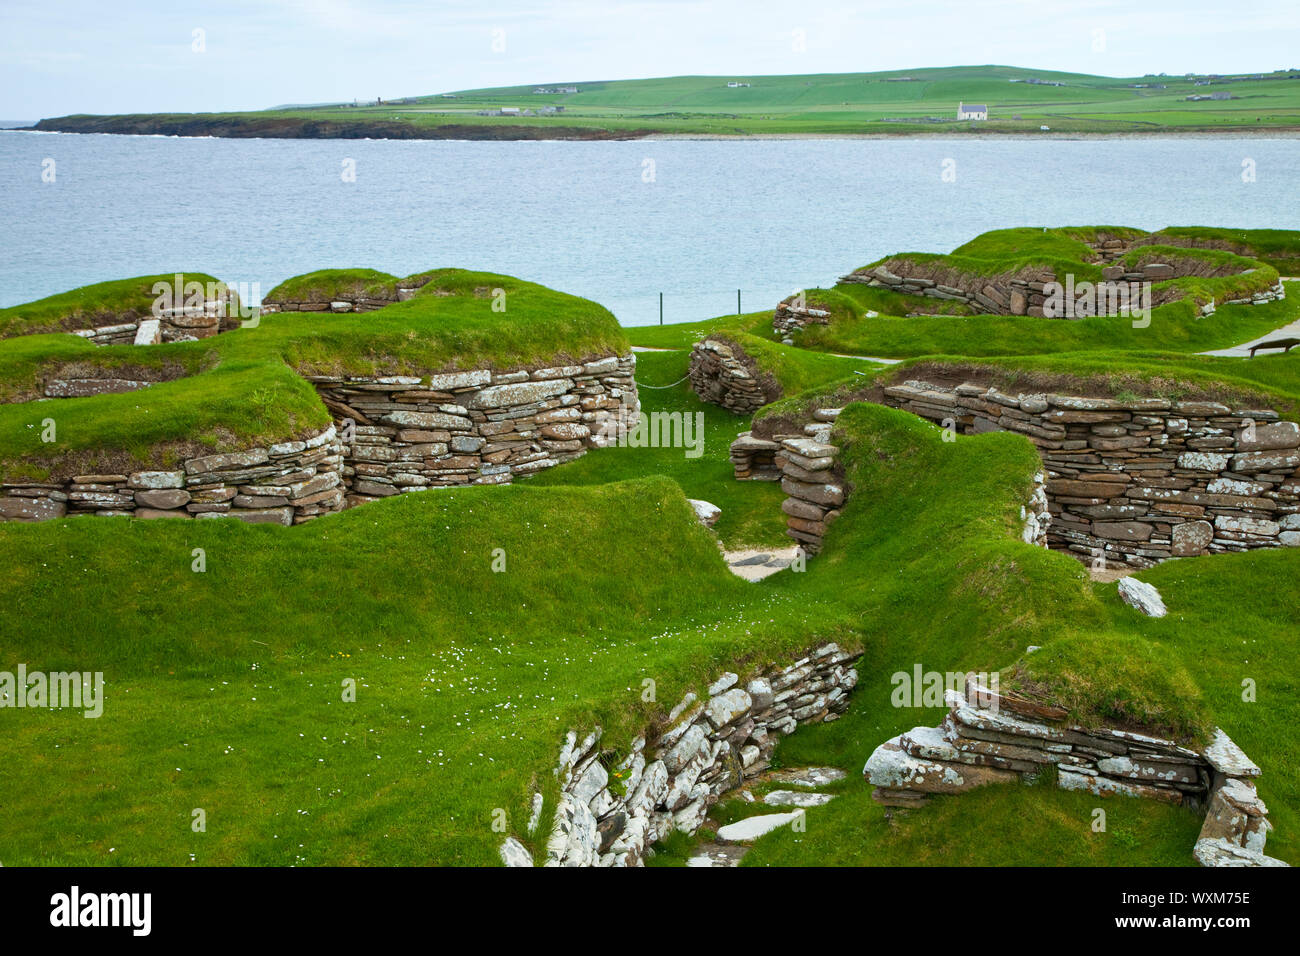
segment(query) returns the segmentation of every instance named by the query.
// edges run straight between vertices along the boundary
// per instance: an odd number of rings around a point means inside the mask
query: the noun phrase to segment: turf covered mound
[[[249,319],[242,328],[203,340],[140,346],[97,347],[84,338],[64,335],[21,335],[0,343],[0,481],[134,469],[167,468],[191,454],[217,454],[269,443],[305,439],[329,424],[330,414],[304,376],[414,376],[473,369],[511,370],[566,365],[628,353],[627,341],[613,316],[598,304],[506,276],[446,269],[429,272],[420,296],[368,315],[273,314]],[[35,311],[7,310],[16,315],[55,315],[54,298]],[[149,280],[132,280],[120,286],[136,296]],[[64,394],[83,395],[52,403],[34,401]],[[50,323],[91,314],[85,308]],[[57,426],[52,436],[44,424],[51,417]],[[124,395],[115,383],[137,386]],[[69,292],[72,301],[83,302],[87,297]]]
[[[86,331],[101,327],[135,323],[154,314],[155,308],[180,309],[190,300],[200,308],[204,302],[219,303],[226,307],[225,311],[238,314],[239,300],[226,284],[205,273],[184,273],[136,277],[93,284],[31,302],[0,309],[0,339],[41,333]]]
[[[898,252],[847,274],[833,289],[810,288],[779,303],[774,314],[716,319],[712,330],[734,329],[820,351],[897,358],[934,354],[977,356],[1041,354],[1051,352],[1176,350],[1194,352],[1228,348],[1288,325],[1300,312],[1296,299],[1286,300],[1284,279],[1300,260],[1300,231],[1169,228],[1152,234],[1123,226],[1001,229],[982,234],[947,254]]]

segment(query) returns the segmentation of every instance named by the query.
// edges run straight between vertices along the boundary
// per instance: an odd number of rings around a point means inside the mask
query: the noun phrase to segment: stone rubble
[[[811,324],[825,325],[829,323],[830,311],[809,306],[800,306],[795,303],[793,297],[778,304],[773,316],[773,330],[776,334],[789,336]]]
[[[240,326],[240,319],[230,317],[234,300],[231,293],[214,299],[205,299],[202,304],[160,310],[151,315],[141,316],[132,311],[120,315],[111,323],[91,328],[75,330],[71,333],[88,340],[97,346],[120,345],[150,345],[165,342],[191,341],[210,337]]]

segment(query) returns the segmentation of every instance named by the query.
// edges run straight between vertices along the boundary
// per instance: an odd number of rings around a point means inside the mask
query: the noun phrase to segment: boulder
[[[713,528],[722,513],[720,508],[706,501],[695,499],[688,499],[697,519],[707,528]]]
[[[534,863],[532,857],[527,848],[514,837],[508,837],[502,844],[499,851],[503,864],[508,867],[533,867]]]
[[[1146,616],[1153,617],[1164,617],[1167,613],[1167,609],[1158,591],[1154,586],[1131,577],[1125,577],[1119,580],[1119,593],[1124,602]]]

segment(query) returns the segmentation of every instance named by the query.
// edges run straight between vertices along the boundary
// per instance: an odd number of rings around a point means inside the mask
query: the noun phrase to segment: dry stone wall
[[[352,294],[341,294],[336,298],[325,300],[283,298],[263,301],[261,307],[262,312],[270,314],[284,312],[306,312],[361,313],[374,311],[394,303],[406,301],[413,297],[419,291],[419,286],[409,288],[397,288],[394,296],[379,294],[368,295]]]
[[[503,372],[485,369],[420,376],[309,377],[340,424],[310,439],[186,460],[177,470],[76,476],[68,481],[0,483],[0,520],[31,521],[80,514],[168,517],[231,515],[245,520],[295,524],[345,507],[407,491],[466,484],[500,484],[582,456],[588,449],[614,443],[639,413],[634,354],[601,358],[578,365]],[[45,392],[68,397],[145,388],[153,382],[111,379],[54,379]]]
[[[1049,546],[1086,558],[1103,557],[1137,567],[1146,567],[1168,558],[1282,546],[1300,546],[1300,426],[1267,409],[1233,408],[1220,402],[1101,398],[1038,393],[1010,395],[971,381],[950,389],[918,380],[883,388],[885,403],[970,434],[999,430],[1021,433],[1037,446],[1045,466],[1050,523],[1046,531]]]
[[[333,425],[311,438],[229,453],[187,459],[175,471],[142,471],[129,474],[92,474],[76,476],[66,481],[5,483],[0,486],[0,520],[36,521],[75,515],[132,516],[139,518],[200,518],[233,517],[252,523],[296,524],[344,507],[342,447]]]
[[[617,441],[620,427],[639,414],[633,353],[573,365],[498,373],[488,369],[419,376],[354,377],[310,376],[335,418],[344,421],[346,437],[344,477],[350,504],[424,488],[470,484],[501,484],[579,457],[587,450]]]
[[[600,727],[580,741],[576,732],[567,735],[556,770],[562,788],[547,841],[543,866],[641,866],[649,848],[675,831],[693,833],[703,823],[710,807],[724,794],[766,769],[778,740],[806,724],[834,721],[846,710],[859,675],[852,665],[859,657],[830,642],[784,668],[773,669],[743,684],[735,673],[725,673],[709,687],[707,700],[690,693],[669,713],[665,727],[655,738],[637,737],[623,760],[611,767],[600,747]],[[500,849],[506,865],[531,866],[534,860],[519,841],[511,838]],[[530,832],[536,830],[543,806],[541,794],[534,794]]]
[[[780,481],[787,497],[781,505],[787,522],[787,535],[799,543],[809,556],[818,553],[827,528],[839,515],[847,495],[847,486],[835,461],[840,449],[830,444],[831,428],[842,409],[826,408],[813,411],[813,422],[804,425],[800,434],[775,433],[769,438],[756,437],[752,431],[743,433],[730,445],[730,456],[736,479]]]
[[[875,801],[888,807],[922,807],[933,794],[960,794],[981,786],[1036,778],[1046,767],[1054,767],[1061,789],[1086,791],[1102,797],[1123,795],[1206,809],[1206,819],[1192,853],[1205,866],[1268,866],[1285,865],[1262,854],[1270,824],[1253,782],[1261,770],[1219,729],[1207,748],[1198,752],[1164,739],[1119,729],[1071,726],[1063,709],[997,693],[968,678],[963,691],[949,690],[945,696],[950,711],[939,728],[919,727],[884,742],[872,754],[863,769]]]
[[[688,378],[694,391],[702,401],[721,406],[737,414],[751,414],[763,405],[780,397],[780,389],[773,384],[761,382],[752,368],[752,362],[745,363],[747,356],[738,346],[714,339],[706,339],[693,345],[688,374]]]
[[[974,313],[1044,317],[1051,283],[1065,283],[1052,269],[1022,270],[1017,273],[985,277],[948,271],[945,282],[923,275],[937,267],[894,258],[889,263],[865,268],[841,278],[840,282],[865,284],[908,295],[928,297],[960,303]],[[1108,265],[1102,268],[1102,281],[1122,283],[1160,282],[1190,274],[1198,274],[1197,265],[1151,261],[1129,269],[1119,265]],[[1076,306],[1063,306],[1055,318],[1079,319],[1091,314],[1091,285],[1069,283],[1068,289],[1080,304]],[[1253,294],[1221,303],[1258,305],[1285,298],[1284,286],[1280,278],[1274,285],[1260,288]],[[1180,289],[1153,289],[1150,304],[1155,307],[1183,297]],[[1201,308],[1203,315],[1214,312],[1214,302],[1207,302]]]
[[[730,456],[736,480],[780,480],[787,495],[781,506],[787,521],[787,535],[799,543],[809,556],[819,553],[826,530],[839,516],[851,490],[838,461],[839,448],[831,443],[831,431],[843,408],[819,408],[812,411],[813,421],[803,426],[802,434],[773,433],[771,438],[756,437],[752,431],[743,433],[730,445]],[[1052,517],[1045,473],[1039,472],[1034,479],[1034,488],[1029,499],[1021,508],[1021,538],[1027,543],[1047,548]]]

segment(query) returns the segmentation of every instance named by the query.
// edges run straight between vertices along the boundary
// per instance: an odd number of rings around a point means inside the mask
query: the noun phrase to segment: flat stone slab
[[[780,442],[773,440],[760,438],[748,433],[742,433],[733,440],[730,446],[731,450],[762,451],[776,451],[781,447]]]
[[[934,793],[949,794],[963,793],[980,786],[1019,780],[1015,772],[983,766],[951,763],[934,760],[924,760],[911,756],[900,745],[900,737],[895,737],[876,748],[864,766],[864,775],[871,785],[892,790],[907,790],[930,794]]]
[[[1202,756],[1213,768],[1229,777],[1258,777],[1261,773],[1260,769],[1221,729],[1216,727],[1212,741],[1204,750]]]
[[[846,778],[846,772],[838,768],[830,767],[810,767],[806,768],[795,768],[773,772],[767,775],[767,779],[795,786],[808,787],[820,787]]]
[[[746,818],[719,828],[718,839],[734,842],[750,842],[791,823],[802,815],[802,809],[784,813],[764,814]]]
[[[797,556],[800,547],[796,545],[780,549],[758,550],[747,549],[722,553],[729,569],[734,574],[752,582],[761,580],[789,566]]]
[[[787,806],[805,808],[825,805],[835,798],[836,794],[828,794],[803,791],[775,790],[766,794],[763,798],[763,803],[770,806]]]
[[[1167,609],[1158,591],[1154,586],[1131,577],[1124,577],[1119,582],[1118,588],[1120,596],[1124,602],[1146,616],[1153,617],[1164,617],[1167,613]]]

